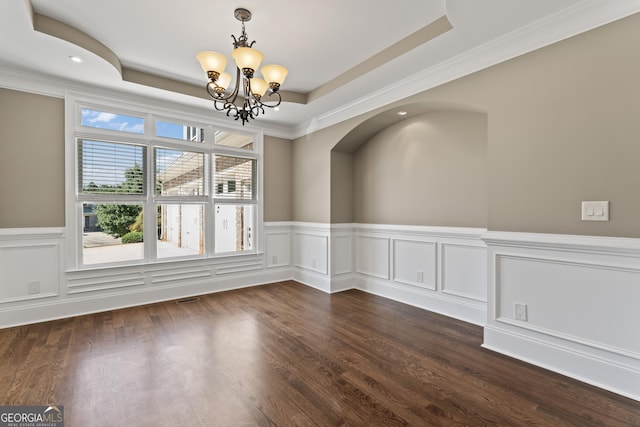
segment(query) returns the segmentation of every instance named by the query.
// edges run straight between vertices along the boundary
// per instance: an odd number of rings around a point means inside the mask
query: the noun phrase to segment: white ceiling
[[[325,0],[317,2],[297,2],[282,0],[180,0],[120,0],[98,1],[76,0],[1,0],[0,5],[0,86],[11,87],[3,79],[3,73],[38,75],[45,73],[50,81],[92,85],[214,109],[211,101],[124,81],[118,71],[100,56],[71,43],[34,30],[29,9],[69,25],[101,42],[113,52],[124,67],[204,87],[206,79],[195,57],[200,50],[214,50],[228,55],[232,49],[232,35],[240,35],[240,22],[233,17],[235,7],[245,7],[254,14],[246,26],[248,36],[265,55],[265,63],[278,63],[289,67],[289,76],[281,89],[307,94],[444,15],[454,28],[332,91],[305,104],[283,103],[279,112],[268,110],[260,122],[283,136],[295,137],[391,102],[545,45],[640,11],[640,0],[403,0],[397,2],[364,0]],[[85,61],[77,65],[69,60],[72,54]]]

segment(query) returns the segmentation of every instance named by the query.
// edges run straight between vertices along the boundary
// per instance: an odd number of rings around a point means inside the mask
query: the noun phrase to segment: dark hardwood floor
[[[482,328],[355,290],[329,295],[292,281],[199,297],[199,301],[183,303],[169,302],[8,329],[0,330],[0,405],[64,405],[66,426],[366,426],[389,425],[444,426],[524,425],[551,426],[640,426],[640,403],[481,348]]]

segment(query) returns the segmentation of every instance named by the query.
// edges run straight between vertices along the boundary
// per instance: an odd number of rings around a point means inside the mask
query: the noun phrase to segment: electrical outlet
[[[40,293],[40,282],[38,281],[28,282],[28,293],[29,295],[38,294]]]
[[[527,306],[528,305],[524,304],[515,303],[514,306],[514,316],[516,320],[527,321]]]
[[[273,265],[277,264],[277,256],[272,256],[272,263]]]
[[[311,265],[313,269],[314,268],[316,267],[316,260],[314,257],[311,261]]]
[[[422,283],[424,280],[424,273],[422,271],[418,271],[417,274],[417,281],[418,283]]]

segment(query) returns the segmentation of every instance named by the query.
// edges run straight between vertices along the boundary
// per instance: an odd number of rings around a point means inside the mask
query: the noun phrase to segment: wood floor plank
[[[640,426],[640,403],[479,347],[483,339],[480,327],[355,290],[330,295],[291,281],[202,296],[191,302],[167,302],[44,323],[0,330],[0,405],[45,404],[65,405],[66,426],[367,426],[392,425],[439,426]]]

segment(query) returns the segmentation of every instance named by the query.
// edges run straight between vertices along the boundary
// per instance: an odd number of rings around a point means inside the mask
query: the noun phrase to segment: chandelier
[[[263,54],[252,47],[255,41],[249,43],[244,24],[251,19],[251,12],[244,8],[237,8],[234,12],[234,17],[242,23],[242,33],[238,39],[232,34],[234,50],[232,54],[236,67],[235,87],[229,93],[227,90],[232,78],[230,73],[225,72],[227,58],[222,54],[216,52],[206,51],[198,53],[197,58],[202,68],[206,72],[208,79],[206,90],[213,99],[216,110],[221,111],[226,111],[226,115],[242,121],[242,125],[265,112],[264,107],[275,108],[281,104],[281,96],[278,91],[289,71],[281,65],[265,65],[259,70],[264,78],[255,77],[255,73],[263,59]],[[242,95],[239,100],[240,91],[242,85]],[[265,98],[273,98],[266,102]]]

